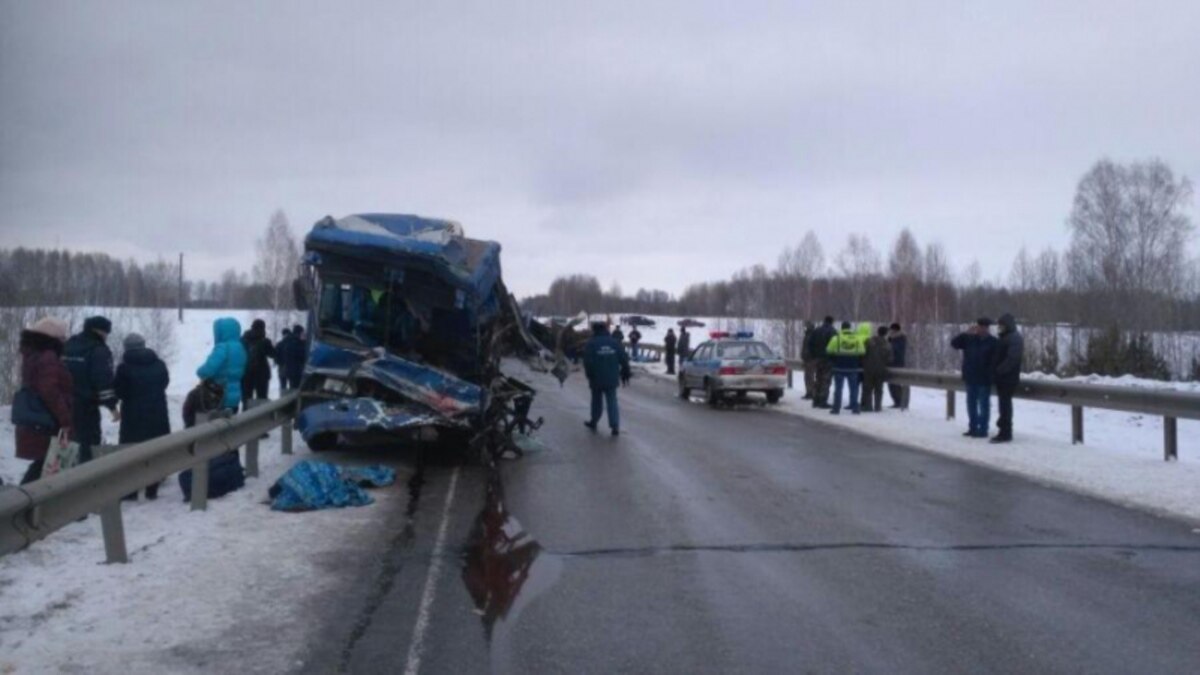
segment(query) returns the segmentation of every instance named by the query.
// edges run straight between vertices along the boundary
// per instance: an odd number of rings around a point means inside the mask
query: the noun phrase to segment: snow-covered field
[[[215,649],[254,656],[243,672],[281,672],[295,668],[294,656],[304,645],[311,629],[301,608],[327,589],[331,579],[321,561],[346,544],[377,530],[382,519],[401,511],[408,498],[401,475],[395,488],[371,491],[377,502],[367,507],[293,514],[272,512],[266,504],[268,487],[295,462],[312,457],[297,437],[296,456],[281,456],[277,431],[260,447],[260,478],[248,478],[246,488],[210,502],[207,512],[190,512],[174,477],[163,484],[157,502],[124,503],[125,528],[131,560],[129,565],[105,565],[98,517],[70,525],[24,551],[0,558],[0,673],[84,672],[115,673],[212,672],[202,665]],[[173,428],[182,428],[179,412],[183,398],[196,381],[194,371],[212,346],[211,324],[217,316],[232,315],[248,326],[252,312],[188,311],[185,324],[177,327],[175,356],[169,363],[172,379],[169,391]],[[14,437],[7,407],[0,409],[0,475],[8,485],[18,483],[27,463],[14,458]],[[244,627],[270,625],[279,633],[270,635]],[[106,438],[115,442],[116,426],[106,422]]]
[[[803,400],[803,374],[796,373],[796,389],[787,391],[778,411],[807,417],[932,452],[1032,478],[1037,481],[1157,513],[1182,517],[1200,523],[1200,421],[1179,420],[1179,462],[1163,462],[1163,423],[1161,418],[1085,408],[1085,445],[1071,445],[1069,406],[1018,400],[1014,402],[1014,443],[999,446],[961,436],[967,425],[964,395],[958,394],[957,417],[953,422],[945,419],[945,392],[929,389],[911,389],[909,411],[885,409],[882,413],[831,416],[826,410],[813,409],[809,401]],[[1164,387],[1200,393],[1198,383],[1166,383],[1128,378],[1076,378],[1084,381],[1123,386]],[[647,373],[673,381],[661,363],[638,365]],[[991,412],[994,425],[996,406],[993,399]],[[891,405],[885,390],[885,405]]]

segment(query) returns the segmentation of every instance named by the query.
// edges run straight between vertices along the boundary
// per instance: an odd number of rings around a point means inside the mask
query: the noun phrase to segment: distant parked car
[[[731,395],[744,400],[749,392],[762,392],[768,403],[775,404],[781,400],[787,383],[787,366],[784,360],[772,352],[766,344],[752,339],[754,334],[747,332],[730,333],[714,331],[710,333],[711,339],[702,343],[693,351],[691,359],[683,364],[678,376],[679,396],[685,400],[689,399],[693,390],[703,390],[707,402],[714,408]]]
[[[630,315],[621,317],[621,323],[632,326],[654,327],[656,326],[656,322],[642,315]]]
[[[688,318],[678,320],[677,325],[686,328],[701,328],[705,327],[705,323],[694,319]]]

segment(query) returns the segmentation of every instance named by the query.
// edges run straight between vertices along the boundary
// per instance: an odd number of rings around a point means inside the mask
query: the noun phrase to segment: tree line
[[[1072,238],[1066,250],[1018,251],[1006,279],[985,280],[977,260],[957,269],[944,248],[937,242],[922,244],[908,227],[901,230],[883,252],[865,235],[850,233],[841,248],[829,256],[813,230],[805,233],[795,245],[784,246],[772,267],[761,263],[735,273],[730,279],[692,283],[677,298],[661,291],[639,291],[635,297],[622,296],[618,287],[604,293],[597,278],[581,273],[556,279],[546,294],[526,298],[524,307],[539,315],[564,315],[579,312],[639,312],[672,315],[774,319],[782,326],[778,342],[787,355],[799,354],[804,322],[825,316],[917,326],[938,326],[1011,311],[1023,324],[1064,325],[1131,335],[1121,362],[1141,361],[1133,352],[1149,343],[1135,338],[1152,332],[1200,330],[1200,260],[1186,258],[1195,230],[1188,212],[1193,193],[1189,178],[1176,175],[1161,159],[1122,164],[1106,159],[1097,162],[1079,181],[1067,222]],[[1047,331],[1046,355],[1058,352],[1056,331]]]
[[[0,250],[0,306],[19,307],[67,306],[169,308],[178,306],[181,288],[178,261],[159,259],[150,263],[117,259],[104,253],[18,248]],[[250,270],[227,269],[217,280],[183,279],[182,290],[185,306],[191,308],[210,308],[280,310],[293,309],[290,286],[299,262],[299,246],[285,215],[280,209],[273,214],[263,235],[256,241],[256,261]]]

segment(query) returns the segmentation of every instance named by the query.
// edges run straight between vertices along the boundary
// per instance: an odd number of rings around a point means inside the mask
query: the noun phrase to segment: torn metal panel
[[[373,398],[351,398],[312,405],[303,409],[297,419],[297,428],[306,442],[322,434],[355,434],[371,432],[392,432],[429,426],[465,426],[465,422],[455,422],[446,416],[419,405],[388,405]]]

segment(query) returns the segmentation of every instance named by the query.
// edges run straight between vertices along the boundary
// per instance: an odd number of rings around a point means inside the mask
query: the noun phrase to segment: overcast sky
[[[274,209],[283,207],[298,235],[325,214],[383,211],[446,217],[462,222],[469,236],[501,241],[506,279],[519,296],[540,291],[558,274],[585,271],[631,292],[642,286],[678,292],[689,282],[722,278],[754,262],[773,265],[780,249],[814,228],[831,256],[852,232],[864,233],[885,250],[901,227],[947,247],[956,271],[978,258],[988,278],[1006,274],[1018,247],[1064,246],[1074,185],[1096,159],[1160,158],[1194,180],[1200,178],[1200,2],[1013,2],[589,2],[61,2],[0,0],[0,247],[53,245],[147,259],[187,252],[192,277],[214,278],[230,265],[250,269],[254,241]]]

